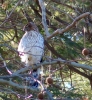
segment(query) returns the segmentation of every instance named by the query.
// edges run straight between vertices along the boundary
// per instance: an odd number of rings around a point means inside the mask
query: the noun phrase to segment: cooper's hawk
[[[24,29],[25,33],[21,39],[18,47],[19,56],[21,57],[21,61],[25,63],[27,67],[28,66],[32,66],[31,65],[40,63],[41,60],[44,52],[44,40],[37,27],[33,22],[32,22],[28,23],[28,24],[24,26],[23,31]],[[37,74],[39,74],[38,69],[37,69]],[[36,71],[31,72],[33,73],[36,72]],[[34,76],[33,76],[34,78],[36,77]],[[31,74],[33,75],[35,74]]]

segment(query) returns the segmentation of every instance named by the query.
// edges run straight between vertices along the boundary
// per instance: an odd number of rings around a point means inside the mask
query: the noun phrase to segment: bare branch
[[[3,62],[4,66],[9,74],[11,75],[12,73],[8,68],[5,61],[1,55],[0,53],[0,57]]]
[[[18,6],[21,1],[22,0],[19,0],[16,4],[14,8],[12,10],[9,15],[0,26],[1,27],[10,17],[15,10],[17,6]]]
[[[24,88],[34,91],[36,91],[36,89],[30,88],[32,87],[24,86],[23,86],[20,84],[15,83],[11,81],[3,80],[5,79],[0,79],[0,83],[6,84],[10,85],[19,89],[26,89]]]
[[[91,66],[84,64],[80,64],[73,61],[69,61],[60,59],[53,59],[53,61],[48,62],[44,62],[40,64],[36,65],[23,68],[19,70],[18,70],[11,75],[17,75],[17,74],[25,72],[32,69],[38,68],[42,66],[46,67],[43,65],[51,65],[49,64],[53,65],[51,64],[57,64],[59,61],[61,64],[65,64],[70,66],[70,65],[77,68],[81,68],[86,69],[92,71],[92,66]]]
[[[47,96],[48,94],[49,100],[54,100],[52,96],[51,91],[50,93],[47,89],[46,92]]]
[[[61,6],[65,6],[73,10],[75,10],[75,8],[62,2],[60,2],[57,0],[52,0],[53,2],[63,5]]]
[[[15,52],[18,54],[18,51],[8,44],[6,43],[2,44],[0,44],[0,47],[6,47]]]
[[[24,16],[25,16],[28,22],[34,22],[32,20],[26,11],[23,9],[22,12]]]
[[[44,28],[46,36],[50,36],[50,34],[48,30],[46,19],[46,13],[44,4],[43,0],[39,0],[39,3],[42,10],[42,21]]]
[[[53,37],[58,34],[62,34],[67,31],[69,30],[76,25],[77,22],[83,18],[88,16],[90,13],[91,12],[87,12],[82,14],[76,18],[75,19],[73,22],[64,29],[57,29],[57,30],[53,32],[51,36],[47,37],[47,39],[49,39]]]

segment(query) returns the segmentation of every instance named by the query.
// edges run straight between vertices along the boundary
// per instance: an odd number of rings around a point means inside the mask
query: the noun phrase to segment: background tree
[[[92,7],[92,0],[58,0],[5,0],[1,0],[0,3],[0,96],[1,100],[24,100],[32,98],[30,99],[36,100],[38,94],[44,86],[47,89],[43,91],[47,92],[44,96],[44,100],[46,99],[51,100],[55,99],[57,100],[63,98],[68,100],[73,99],[92,100],[92,90],[91,92],[92,86],[92,63],[91,59],[92,55],[91,56],[92,51],[91,49],[92,43],[91,45],[92,39],[92,13],[91,15]],[[24,33],[22,29],[24,25],[28,22],[28,18],[35,23],[38,27],[45,40],[45,53],[43,59],[44,59],[42,63],[37,65],[38,66],[33,66],[33,68],[37,67],[41,67],[43,72],[41,79],[42,83],[40,83],[41,87],[39,90],[40,91],[32,90],[25,81],[23,77],[27,77],[28,75],[28,71],[32,69],[32,67],[25,67],[25,65],[21,63],[17,50],[18,44],[20,40]],[[47,86],[46,79],[49,75],[53,80],[53,84]],[[86,51],[83,49],[87,47]],[[50,90],[50,92],[48,91],[46,90]]]

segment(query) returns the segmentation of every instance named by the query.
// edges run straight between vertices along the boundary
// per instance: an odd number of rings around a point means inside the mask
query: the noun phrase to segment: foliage
[[[18,83],[19,85],[23,85],[25,88],[25,84],[24,79],[23,81],[21,77],[15,76],[11,78],[7,76],[9,76],[9,75],[6,70],[2,59],[3,58],[6,63],[8,68],[13,72],[15,72],[25,67],[21,62],[17,51],[18,44],[20,40],[24,33],[22,29],[23,29],[23,27],[27,22],[27,20],[23,12],[24,11],[26,11],[34,23],[38,26],[39,30],[43,36],[43,37],[48,39],[47,41],[52,48],[57,52],[59,56],[55,55],[55,53],[49,51],[51,51],[46,45],[45,50],[44,59],[43,63],[46,61],[54,61],[54,59],[57,59],[61,57],[63,59],[67,61],[69,61],[69,63],[73,61],[79,64],[87,64],[87,65],[92,67],[92,60],[91,62],[92,52],[91,48],[92,46],[92,27],[91,29],[92,23],[92,19],[88,16],[84,17],[80,20],[71,28],[67,31],[62,34],[58,34],[58,32],[56,35],[49,39],[46,36],[42,21],[42,12],[39,3],[40,0],[1,0],[0,3],[0,53],[2,58],[0,58],[0,79],[5,79],[7,81],[13,81],[14,83]],[[69,98],[69,97],[74,100],[77,98],[84,100],[82,97],[85,96],[89,98],[89,100],[92,100],[92,90],[91,92],[92,86],[92,74],[91,70],[84,69],[80,67],[81,68],[77,68],[73,66],[69,66],[66,61],[66,63],[59,63],[48,65],[44,65],[44,76],[43,74],[44,83],[43,83],[46,87],[45,79],[51,74],[54,81],[54,85],[48,87],[48,90],[53,94],[53,98],[57,99],[58,98]],[[84,13],[89,12],[91,15],[92,7],[92,0],[44,0],[44,4],[46,8],[46,21],[50,35],[52,35],[57,29],[61,29],[62,30],[69,26],[77,17]],[[33,95],[34,100],[36,100],[38,92],[39,91],[31,91],[29,88],[26,92],[26,89],[17,88],[9,84],[1,82],[1,80],[0,81],[0,100],[22,100],[25,96],[29,96],[31,92]],[[87,47],[90,50],[90,54],[87,56],[82,55],[81,52],[83,48]],[[22,73],[21,74],[21,75],[26,74],[29,72],[27,71]],[[2,76],[4,76],[7,75],[6,77],[2,78]],[[85,32],[84,30],[85,27]]]

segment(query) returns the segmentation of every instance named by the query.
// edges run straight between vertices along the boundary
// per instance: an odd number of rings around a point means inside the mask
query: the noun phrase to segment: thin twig
[[[11,75],[12,73],[8,68],[5,61],[1,55],[0,53],[0,57],[3,62],[4,66],[9,74]]]
[[[16,8],[19,4],[21,0],[19,0],[16,4],[14,8],[12,10],[9,15],[0,26],[1,27],[10,17],[15,10]]]
[[[2,43],[4,44],[0,44],[0,47],[6,47],[15,52],[18,54],[18,51],[8,44],[6,43]]]

